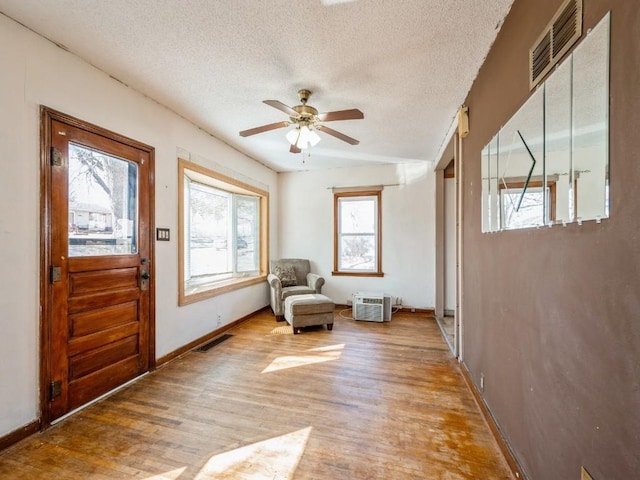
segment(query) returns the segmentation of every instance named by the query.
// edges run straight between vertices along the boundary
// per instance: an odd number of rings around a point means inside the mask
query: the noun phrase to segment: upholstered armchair
[[[319,275],[310,272],[310,264],[308,259],[300,259],[286,258],[270,262],[270,272],[267,278],[270,288],[270,304],[278,322],[284,319],[284,301],[288,296],[300,294],[321,294],[321,289],[325,282],[324,278]]]

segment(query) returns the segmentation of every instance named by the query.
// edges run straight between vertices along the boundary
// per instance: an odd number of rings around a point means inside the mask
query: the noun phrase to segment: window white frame
[[[353,191],[342,191],[334,193],[334,262],[333,275],[356,276],[383,276],[382,267],[382,254],[381,229],[382,221],[381,212],[382,208],[381,201],[381,190],[355,190]],[[341,265],[343,238],[346,236],[350,236],[373,237],[374,246],[373,249],[373,267],[365,268],[355,268]],[[343,232],[341,219],[346,206],[359,201],[374,201],[374,219],[373,232],[369,231],[361,231]]]
[[[224,293],[266,281],[268,258],[268,193],[259,189],[183,159],[179,159],[178,164],[179,190],[178,194],[179,214],[179,233],[178,237],[179,263],[178,277],[179,285],[179,305],[185,305]],[[226,249],[231,257],[229,261],[231,271],[214,274],[204,274],[189,279],[189,243],[186,239],[190,238],[189,205],[190,191],[189,186],[192,182],[198,184],[228,193],[230,197],[230,209],[232,216],[230,227],[231,231],[227,238],[231,240],[230,248]],[[254,225],[252,235],[254,240],[253,251],[256,256],[255,269],[238,271],[238,254],[237,216],[233,213],[237,212],[237,202],[243,198],[251,198],[256,200],[258,221]]]

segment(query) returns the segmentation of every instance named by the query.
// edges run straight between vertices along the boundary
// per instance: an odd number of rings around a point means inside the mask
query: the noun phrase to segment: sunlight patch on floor
[[[309,427],[220,454],[212,456],[196,476],[194,480],[227,479],[237,479],[241,478],[254,479],[284,480],[293,479],[298,464],[305,450],[312,427]]]
[[[330,361],[336,360],[340,358],[345,345],[344,343],[325,347],[319,347],[307,350],[308,354],[285,356],[279,357],[273,360],[270,365],[265,368],[261,373],[267,373],[281,370]]]
[[[270,335],[293,335],[293,330],[291,326],[290,325],[287,325],[283,326],[277,327],[271,330]]]
[[[145,478],[145,480],[174,480],[178,479],[187,468],[188,467],[184,467],[173,470],[165,472],[161,474],[156,475]]]

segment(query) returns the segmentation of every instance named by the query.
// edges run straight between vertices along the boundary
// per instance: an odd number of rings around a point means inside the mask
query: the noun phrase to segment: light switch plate
[[[157,228],[156,231],[156,240],[159,241],[170,241],[170,229],[168,228]]]

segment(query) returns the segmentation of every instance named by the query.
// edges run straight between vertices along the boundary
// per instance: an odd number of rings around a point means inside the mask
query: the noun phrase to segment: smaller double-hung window
[[[358,191],[334,193],[334,268],[333,275],[382,276],[381,257],[381,191]]]

